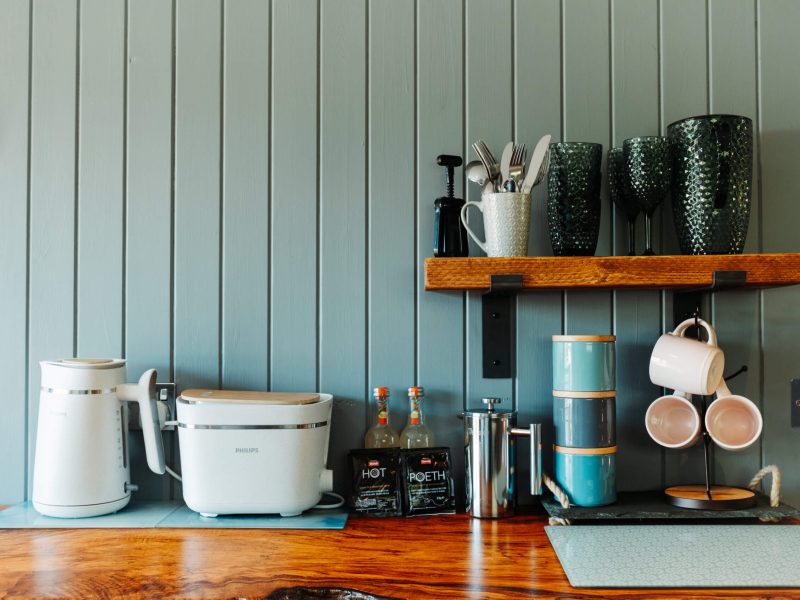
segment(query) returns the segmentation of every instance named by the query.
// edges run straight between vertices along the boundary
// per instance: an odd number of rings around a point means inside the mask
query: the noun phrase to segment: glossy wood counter
[[[540,515],[520,516],[500,521],[484,521],[458,516],[385,519],[351,517],[344,531],[138,529],[0,530],[0,597],[139,598],[197,597],[231,598],[235,597],[262,598],[277,588],[296,586],[353,588],[372,593],[403,598],[611,598],[800,598],[800,590],[605,590],[575,589],[570,586],[543,529],[546,519]]]

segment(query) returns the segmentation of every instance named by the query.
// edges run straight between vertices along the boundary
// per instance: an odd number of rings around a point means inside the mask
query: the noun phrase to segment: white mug
[[[672,449],[684,449],[692,446],[701,438],[701,419],[698,409],[691,403],[691,396],[675,390],[673,394],[660,397],[651,403],[646,412],[645,421],[647,432],[654,441],[663,446]]]
[[[483,251],[491,257],[528,256],[528,235],[530,219],[530,209],[531,199],[530,194],[522,193],[498,192],[496,193],[483,193],[480,202],[471,201],[465,203],[461,210],[461,219],[468,233]],[[486,238],[485,242],[479,239],[470,227],[467,221],[467,209],[472,205],[479,209],[483,215],[484,230]]]
[[[762,432],[763,424],[763,418],[758,408],[752,401],[745,397],[732,394],[723,380],[717,390],[717,399],[712,402],[706,411],[705,418],[706,430],[713,441],[723,449],[735,451],[744,449],[756,442]]]
[[[705,328],[710,339],[706,343],[684,337],[686,330],[696,322],[693,317],[681,323],[673,332],[662,335],[655,344],[649,364],[649,375],[652,383],[658,386],[684,391],[689,394],[710,395],[714,393],[722,379],[724,364],[724,355],[721,349],[717,347],[717,339],[715,331],[706,321],[698,318],[698,324]]]

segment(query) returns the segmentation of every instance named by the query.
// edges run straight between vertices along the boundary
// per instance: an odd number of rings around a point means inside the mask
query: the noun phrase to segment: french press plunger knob
[[[494,405],[502,402],[501,398],[492,397],[482,398],[482,401],[487,407],[488,412],[494,412]]]

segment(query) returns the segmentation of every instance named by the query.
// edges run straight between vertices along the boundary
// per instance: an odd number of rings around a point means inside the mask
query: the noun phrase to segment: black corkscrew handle
[[[461,166],[463,163],[461,156],[451,155],[439,155],[437,158],[437,164],[447,168],[446,175],[446,179],[447,193],[449,198],[454,198],[454,168]]]

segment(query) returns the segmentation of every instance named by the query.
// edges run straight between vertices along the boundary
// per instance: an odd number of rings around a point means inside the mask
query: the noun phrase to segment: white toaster
[[[177,418],[184,499],[188,507],[204,516],[228,514],[278,513],[282,516],[294,516],[316,505],[324,492],[332,490],[332,471],[326,468],[333,396],[326,394],[309,394],[212,390],[186,390],[177,400]]]

